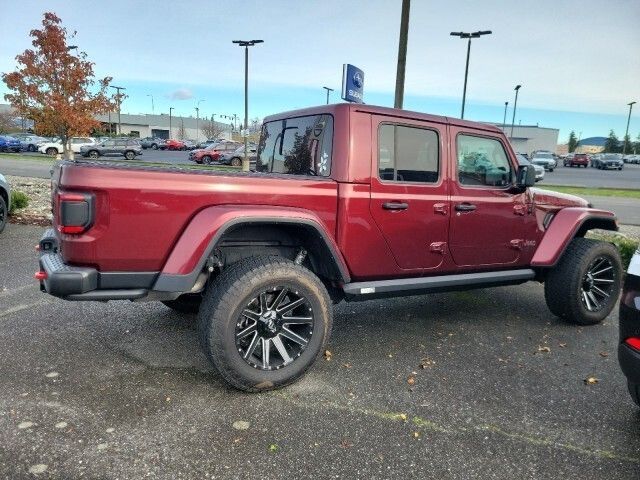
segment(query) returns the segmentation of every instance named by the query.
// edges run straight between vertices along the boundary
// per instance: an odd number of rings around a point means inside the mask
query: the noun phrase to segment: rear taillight
[[[630,337],[625,340],[625,343],[629,346],[635,350],[640,351],[640,338],[638,337]]]
[[[93,195],[88,193],[66,192],[57,192],[57,226],[60,233],[72,235],[77,235],[82,233],[89,229],[92,224],[93,218],[93,209],[94,199]]]

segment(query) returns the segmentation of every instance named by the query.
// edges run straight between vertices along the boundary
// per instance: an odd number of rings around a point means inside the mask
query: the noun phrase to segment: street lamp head
[[[521,85],[517,85],[514,89],[516,91],[518,91],[521,87]]]
[[[485,31],[481,31],[473,32],[479,36],[483,35],[487,35],[492,34],[492,31],[489,30]]]
[[[636,103],[638,102],[635,101],[633,101],[627,104],[627,105],[631,106],[635,104]]]
[[[451,32],[450,34],[451,36],[455,36],[462,37],[463,33],[464,32]]]
[[[237,44],[242,47],[247,47],[252,46],[259,43],[263,43],[265,41],[261,40],[250,40],[246,41],[242,40],[233,40],[232,43]]]
[[[509,102],[507,101],[505,101],[505,106],[508,106]]]

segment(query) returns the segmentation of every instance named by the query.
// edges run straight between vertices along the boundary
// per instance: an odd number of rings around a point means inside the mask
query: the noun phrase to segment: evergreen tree
[[[605,142],[604,148],[604,152],[609,153],[615,153],[620,150],[619,143],[620,143],[618,138],[615,134],[613,130],[611,130],[609,135]]]
[[[568,144],[568,152],[571,153],[575,151],[578,145],[578,141],[574,131],[572,130],[569,137]]]

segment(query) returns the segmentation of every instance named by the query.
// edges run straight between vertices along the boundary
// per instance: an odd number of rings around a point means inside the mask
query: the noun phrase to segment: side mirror
[[[528,187],[535,186],[536,180],[536,175],[535,168],[531,165],[521,165],[518,170],[516,186],[523,189]]]

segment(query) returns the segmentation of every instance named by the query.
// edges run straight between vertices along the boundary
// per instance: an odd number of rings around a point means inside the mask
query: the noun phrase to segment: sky
[[[15,70],[15,55],[30,47],[29,30],[39,27],[45,7],[60,16],[69,31],[78,31],[72,43],[88,54],[98,76],[113,76],[113,84],[125,87],[128,97],[122,104],[123,113],[152,113],[152,94],[155,113],[167,113],[172,106],[176,115],[195,116],[195,106],[200,106],[200,116],[244,115],[244,52],[231,40],[264,39],[264,43],[250,49],[249,76],[249,118],[263,117],[271,113],[322,104],[327,99],[323,86],[333,88],[331,103],[340,102],[342,63],[352,63],[365,71],[364,102],[393,107],[401,5],[401,0],[297,0],[200,0],[165,1],[113,0],[90,12],[86,1],[0,0],[0,73]],[[449,35],[451,31],[492,30],[492,34],[472,41],[465,113],[466,119],[502,123],[505,104],[508,100],[507,124],[511,123],[515,84],[521,84],[515,123],[560,128],[560,142],[565,142],[571,130],[582,137],[606,136],[612,128],[620,138],[624,135],[630,101],[640,101],[640,0],[488,0],[476,1],[412,0],[409,30],[404,109],[460,117],[467,42]],[[640,102],[631,117],[630,135],[635,139],[640,133]],[[0,82],[0,99],[7,87]]]

